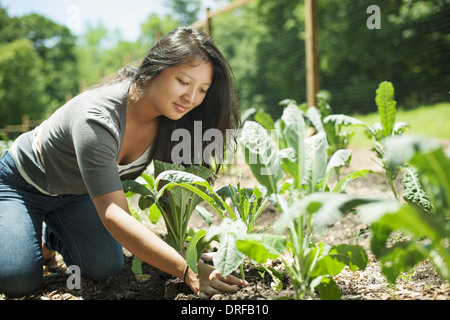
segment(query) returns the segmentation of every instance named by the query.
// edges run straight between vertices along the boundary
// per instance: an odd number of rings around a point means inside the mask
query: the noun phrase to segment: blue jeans
[[[44,195],[24,180],[19,173],[10,154],[7,152],[0,156],[0,292],[10,296],[20,296],[33,293],[39,288],[43,275],[42,240],[48,248],[58,252],[62,255],[67,266],[75,265],[80,268],[82,276],[98,281],[103,281],[123,270],[124,262],[122,247],[110,234],[103,225],[89,195],[64,195],[55,197]],[[45,230],[43,235],[43,225],[45,221]]]

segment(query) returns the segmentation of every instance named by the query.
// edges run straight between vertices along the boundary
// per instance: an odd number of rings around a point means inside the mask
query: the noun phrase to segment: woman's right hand
[[[214,294],[231,293],[238,291],[240,286],[247,286],[248,282],[231,275],[224,277],[211,265],[200,262],[199,261],[198,266],[199,275],[196,274],[189,268],[186,275],[186,282],[200,299],[210,299]]]

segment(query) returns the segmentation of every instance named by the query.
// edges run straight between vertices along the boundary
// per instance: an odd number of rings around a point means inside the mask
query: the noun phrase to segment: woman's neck
[[[130,121],[136,126],[147,125],[155,120],[159,115],[154,112],[151,107],[151,102],[148,96],[147,96],[137,88],[134,82],[130,87],[127,102],[127,122]]]

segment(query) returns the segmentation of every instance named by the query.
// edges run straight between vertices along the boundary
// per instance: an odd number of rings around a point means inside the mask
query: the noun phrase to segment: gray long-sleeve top
[[[72,99],[59,109],[47,120],[35,129],[20,136],[12,145],[11,154],[23,178],[43,193],[48,195],[79,194],[89,193],[92,198],[103,194],[122,189],[122,181],[128,179],[136,179],[147,167],[151,161],[152,147],[139,159],[125,167],[118,166],[117,162],[126,126],[126,108],[128,92],[131,83],[129,79],[102,86],[86,91]]]

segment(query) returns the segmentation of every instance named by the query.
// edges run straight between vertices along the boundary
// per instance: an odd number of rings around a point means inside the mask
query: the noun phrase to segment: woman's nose
[[[187,90],[183,95],[183,99],[187,102],[195,106],[196,96],[195,90]]]

